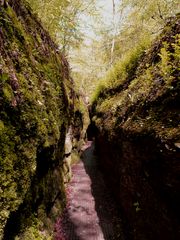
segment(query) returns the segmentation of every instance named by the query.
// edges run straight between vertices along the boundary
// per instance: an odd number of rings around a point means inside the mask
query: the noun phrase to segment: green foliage
[[[167,1],[169,0],[157,1],[153,0],[146,2],[147,1],[137,0],[134,1],[130,0],[123,0],[116,4],[116,10],[117,8],[116,15],[117,22],[115,28],[115,33],[114,35],[113,24],[109,21],[105,22],[101,22],[98,26],[99,32],[96,31],[96,33],[100,39],[98,48],[97,52],[100,48],[102,53],[99,53],[99,58],[104,61],[104,67],[105,65],[108,71],[110,66],[109,64],[111,56],[112,40],[115,39],[115,44],[113,54],[113,64],[115,64],[123,59],[127,52],[137,47],[140,43],[144,43],[152,41],[161,31],[164,27],[169,18],[175,15],[179,11],[178,4],[178,0]],[[96,47],[94,51],[96,54]]]
[[[138,37],[138,35],[143,36],[144,32],[145,34],[149,32],[151,36],[155,35],[156,36],[166,24],[167,18],[171,17],[178,13],[179,9],[178,8],[178,1],[176,0],[169,1],[167,0],[160,1],[160,0],[157,1],[153,0],[146,2],[145,2],[141,0],[123,0],[120,5],[120,9],[126,14],[127,20],[125,24],[125,26],[129,25],[134,33],[136,35],[133,37]],[[125,10],[129,9],[129,11],[128,12]],[[136,28],[140,27],[140,29],[139,30]],[[127,36],[130,37],[132,36]]]
[[[119,32],[116,37],[115,54],[117,58],[123,54],[129,49],[133,46],[140,42],[146,41],[148,38],[151,42],[159,34],[165,26],[169,18],[174,16],[179,11],[178,6],[178,0],[167,1],[169,0],[158,1],[152,0],[147,2],[140,0],[122,0],[120,4],[119,9],[121,15],[124,20],[120,27]]]
[[[165,42],[163,48],[161,48],[161,54],[160,52],[161,62],[160,66],[161,70],[161,73],[163,77],[166,81],[171,81],[171,77],[170,77],[172,73],[173,67],[170,61],[171,57],[172,54],[168,51],[168,44],[166,43]]]
[[[108,131],[114,130],[114,132],[119,125],[125,131],[138,134],[146,133],[150,131],[158,137],[165,139],[175,139],[179,137],[178,128],[178,112],[175,104],[174,108],[171,107],[173,102],[179,101],[178,96],[179,86],[178,82],[179,54],[179,37],[178,30],[179,17],[177,16],[165,30],[152,46],[144,55],[137,60],[137,64],[133,65],[134,61],[134,56],[123,63],[116,66],[121,74],[117,74],[117,70],[110,72],[107,78],[111,81],[104,84],[105,88],[101,86],[100,93],[96,96],[94,104],[95,111],[95,115],[94,119],[98,127],[103,126]],[[115,87],[114,90],[112,86],[116,86],[116,80],[120,87],[121,88]],[[134,74],[132,76],[130,71],[133,70]]]
[[[178,62],[179,63],[180,45],[180,38],[178,33],[175,37],[175,42],[172,44],[170,44],[166,42],[164,42],[159,55],[160,55],[161,59],[160,66],[160,71],[163,78],[166,82],[170,84],[173,81],[174,77],[173,75],[174,71],[178,71],[179,66]]]
[[[81,30],[81,20],[80,15],[86,11],[86,14],[92,15],[95,10],[94,5],[95,0],[91,1],[91,0],[86,1],[78,0],[73,1],[63,0],[47,0],[43,1],[39,0],[27,0],[35,13],[39,16],[46,28],[54,38],[59,45],[62,50],[67,53],[71,49],[78,46],[82,40],[83,36]]]
[[[91,101],[93,103],[94,103],[98,100],[101,100],[99,99],[101,94],[102,93],[106,90],[105,84],[103,80],[101,80],[98,84],[92,96]]]
[[[53,239],[52,236],[51,236],[45,231],[41,231],[40,228],[42,227],[43,223],[35,217],[33,216],[31,220],[32,222],[30,227],[26,227],[26,228],[23,233],[18,236],[15,237],[15,240],[32,240],[36,239],[37,240],[51,240]]]
[[[114,67],[111,68],[107,74],[104,79],[101,80],[92,98],[92,101],[97,101],[98,97],[103,98],[109,96],[108,91],[109,93],[113,91],[115,94],[117,87],[118,89],[121,85],[122,86],[130,81],[135,74],[138,64],[142,57],[147,46],[140,45],[126,53],[127,54],[121,59],[121,61],[117,62]]]

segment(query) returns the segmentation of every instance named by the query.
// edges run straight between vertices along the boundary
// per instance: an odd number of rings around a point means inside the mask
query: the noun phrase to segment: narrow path
[[[88,142],[83,150],[83,154],[82,161],[72,167],[73,175],[72,181],[68,184],[67,191],[68,192],[67,196],[68,206],[63,218],[58,221],[60,222],[55,225],[61,225],[65,236],[64,239],[71,240],[124,240],[121,224],[121,220],[118,215],[116,205],[111,196],[104,182],[103,177],[100,171],[99,171],[95,155],[94,154],[94,145],[92,142]],[[61,234],[57,230],[56,240],[62,240]],[[62,230],[59,228],[61,232]]]

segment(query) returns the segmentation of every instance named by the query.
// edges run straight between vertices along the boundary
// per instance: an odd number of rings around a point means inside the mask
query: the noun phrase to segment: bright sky
[[[112,19],[113,7],[112,3],[113,1],[111,0],[98,0],[98,5],[102,10],[102,14],[104,18],[105,22],[106,20],[108,24],[108,20],[109,18]],[[116,11],[117,11],[117,7],[119,4],[121,0],[116,0],[113,2],[115,2]]]
[[[109,26],[109,28],[113,26],[113,7],[112,0],[97,0],[97,7],[100,12],[100,13],[102,16],[101,21],[102,19],[103,24],[108,28]],[[96,36],[94,32],[94,29],[98,27],[98,24],[93,20],[85,15],[82,16],[82,20],[85,24],[85,27],[83,27],[83,31],[87,37],[87,38],[86,42],[88,43],[89,42],[91,38],[95,38]],[[119,20],[119,14],[117,13],[118,7],[120,3],[121,0],[115,0],[115,10],[116,8],[115,20],[116,24]]]

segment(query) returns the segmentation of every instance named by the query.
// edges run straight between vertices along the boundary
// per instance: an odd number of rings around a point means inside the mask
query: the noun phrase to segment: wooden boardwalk
[[[60,231],[56,233],[56,240],[119,240],[123,240],[125,239],[122,232],[122,227],[121,220],[117,212],[117,208],[115,203],[112,198],[110,193],[104,182],[103,177],[98,167],[94,153],[94,145],[92,142],[88,142],[83,150],[83,155],[82,160],[78,164],[74,165],[72,169],[73,175],[72,181],[68,184],[67,191],[67,199],[68,203],[67,208],[63,216],[56,225],[58,230],[58,223]],[[62,237],[62,230],[63,234],[64,237]]]

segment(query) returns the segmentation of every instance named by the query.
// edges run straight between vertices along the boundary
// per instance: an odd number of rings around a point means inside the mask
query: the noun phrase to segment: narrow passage
[[[75,165],[74,165],[72,169],[73,173],[73,177],[67,188],[67,198],[68,204],[66,212],[63,218],[59,220],[56,225],[57,230],[56,239],[57,240],[63,239],[60,237],[63,227],[63,231],[65,235],[64,239],[69,240],[124,240],[122,231],[121,220],[117,212],[117,207],[111,196],[111,195],[104,181],[101,173],[98,168],[96,157],[94,154],[94,143],[89,141],[84,148],[83,151],[82,161]],[[58,232],[58,226],[59,228],[59,235]]]

